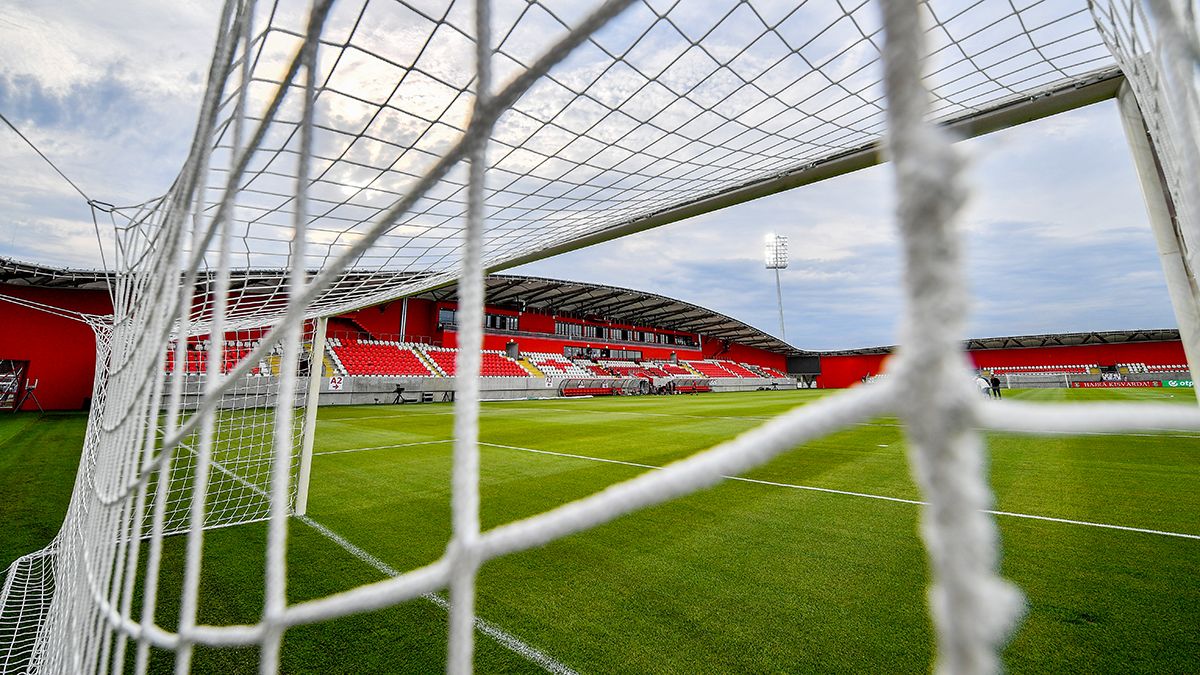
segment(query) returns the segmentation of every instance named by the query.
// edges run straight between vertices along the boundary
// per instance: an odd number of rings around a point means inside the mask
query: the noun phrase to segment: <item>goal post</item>
[[[1200,402],[1200,384],[1195,383],[1200,373],[1200,301],[1195,274],[1182,253],[1185,248],[1171,194],[1163,175],[1163,167],[1157,155],[1139,104],[1131,86],[1124,82],[1116,95],[1123,129],[1130,148],[1151,228],[1157,247],[1172,306],[1178,323],[1181,340],[1193,379],[1193,388]]]
[[[310,370],[307,383],[307,394],[305,398],[304,419],[301,444],[294,511],[296,516],[304,516],[307,512],[308,495],[311,473],[312,456],[317,425],[317,416],[321,384],[324,376],[324,359],[328,317],[318,317],[315,322],[312,336]]]

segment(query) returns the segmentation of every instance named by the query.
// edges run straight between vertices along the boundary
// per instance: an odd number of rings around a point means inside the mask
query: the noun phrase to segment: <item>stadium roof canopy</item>
[[[587,317],[628,324],[671,329],[707,336],[790,356],[810,354],[739,320],[699,306],[652,293],[604,285],[513,275],[492,275],[486,278],[486,304],[579,317]],[[0,258],[0,283],[46,288],[107,289],[111,274],[103,271],[56,268]],[[277,294],[286,286],[286,274],[280,270],[256,270],[241,280],[241,292],[248,292],[252,285],[261,293]],[[457,301],[457,285],[451,284],[412,296],[437,301]],[[233,280],[236,289],[239,281],[236,276]]]
[[[1113,344],[1147,342],[1176,341],[1181,338],[1178,329],[1145,329],[1134,330],[1102,331],[979,338],[970,339],[965,342],[965,349],[973,351],[984,350]],[[846,350],[822,352],[822,355],[854,355],[890,353],[895,350],[895,345]]]
[[[47,288],[97,289],[106,290],[113,273],[97,270],[60,268],[22,262],[0,257],[0,283],[24,286]]]
[[[656,294],[612,286],[525,276],[493,274],[485,279],[487,304],[492,305],[670,329],[699,334],[790,356],[811,355],[855,355],[891,353],[896,348],[892,345],[820,352],[800,349],[736,319],[702,307]],[[1110,344],[1180,340],[1178,329],[1142,329],[974,338],[965,342],[965,349],[978,350]],[[112,274],[106,271],[59,268],[0,258],[0,283],[34,287],[106,290]],[[261,293],[279,293],[286,284],[286,276],[279,270],[254,270],[240,280],[245,293],[253,286]],[[451,284],[411,296],[436,301],[457,302],[457,286]],[[234,287],[239,285],[235,276]]]
[[[619,323],[671,329],[707,336],[790,356],[811,354],[736,319],[702,307],[656,294],[612,286],[514,275],[491,275],[485,279],[487,304],[605,320]],[[457,285],[451,285],[414,296],[440,301],[457,301]]]

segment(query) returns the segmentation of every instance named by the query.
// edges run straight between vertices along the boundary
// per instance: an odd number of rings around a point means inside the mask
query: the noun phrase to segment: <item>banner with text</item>
[[[1164,383],[1157,381],[1105,381],[1083,382],[1072,382],[1070,387],[1077,388],[1147,388],[1162,387]]]

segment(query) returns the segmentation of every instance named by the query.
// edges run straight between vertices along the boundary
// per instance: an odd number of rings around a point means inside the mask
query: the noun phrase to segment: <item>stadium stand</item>
[[[500,351],[482,351],[481,368],[480,372],[482,377],[531,377],[531,373],[517,362]],[[423,345],[416,347],[421,349],[446,376],[453,376],[456,372],[457,349]]]
[[[329,341],[329,346],[338,364],[350,376],[399,376],[430,377],[435,376],[418,355],[402,343],[386,341],[339,339],[335,338]]]
[[[645,374],[642,366],[632,361],[622,360],[602,360],[598,362],[600,366],[618,377],[637,377]]]
[[[1084,365],[1078,364],[1071,365],[1038,365],[1004,366],[985,368],[996,374],[1086,374],[1093,368],[1099,368],[1097,364]]]
[[[526,352],[521,355],[531,363],[547,377],[575,377],[582,378],[591,377],[593,373],[581,367],[563,356],[550,353]]]
[[[787,376],[779,370],[766,366],[744,363],[740,365],[749,370],[758,374],[758,376],[768,378],[783,378]]]
[[[602,366],[587,359],[575,358],[574,363],[586,371],[589,377],[613,377],[614,373],[608,370]]]
[[[447,348],[421,345],[416,348],[426,355],[442,376],[453,376],[456,372],[456,350]]]
[[[688,376],[694,376],[698,373],[682,365],[671,363],[663,363],[659,366],[663,372],[669,375]]]
[[[336,349],[342,344],[341,338],[331,337],[327,339],[326,354],[331,362],[337,374],[344,375],[349,375]]]
[[[734,377],[734,375],[716,363],[708,361],[686,361],[687,366],[695,370],[705,377],[716,378],[725,378]]]
[[[497,351],[483,351],[482,355],[481,374],[486,377],[531,377],[530,372],[505,354]]]
[[[210,340],[190,342],[187,346],[185,368],[186,372],[193,374],[203,373],[207,371],[208,352],[211,345]],[[221,366],[222,372],[228,372],[249,355],[257,341],[235,340],[230,340],[224,347]],[[167,351],[165,369],[168,373],[174,369],[175,361],[175,346],[170,346]],[[251,369],[251,375],[257,375],[264,374],[265,369],[261,363]]]
[[[730,361],[718,361],[719,365],[732,374],[737,377],[748,378],[756,378],[761,377],[761,375],[752,371],[737,363]]]

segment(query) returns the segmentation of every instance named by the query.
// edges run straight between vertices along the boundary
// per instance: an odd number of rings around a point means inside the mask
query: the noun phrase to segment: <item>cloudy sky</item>
[[[1055,332],[1171,327],[1175,325],[1134,172],[1114,104],[1109,102],[960,144],[972,157],[975,195],[964,221],[971,288],[975,301],[968,334],[973,337]],[[0,0],[0,109],[92,198],[116,204],[136,203],[164,192],[182,164],[191,136],[215,30],[216,2],[126,2],[117,13],[105,3]],[[790,237],[791,265],[782,275],[787,340],[803,348],[832,349],[892,344],[896,339],[900,273],[887,166],[882,166],[519,268],[516,272],[623,286],[672,296],[720,311],[777,335],[779,327],[773,275],[762,267],[762,237],[772,231]],[[87,267],[101,265],[90,213],[82,199],[7,129],[0,126],[0,213],[0,255],[41,263]]]
[[[1136,176],[1114,102],[1106,102],[959,144],[971,156],[974,195],[964,220],[968,273],[974,301],[968,335],[977,337],[1176,326]],[[763,268],[763,236],[771,232],[789,236],[791,264],[781,275],[787,340],[804,348],[833,349],[894,344],[897,339],[901,265],[894,221],[889,166],[883,165],[520,268],[523,273],[640,287],[716,309],[777,335],[778,313],[773,273]]]

